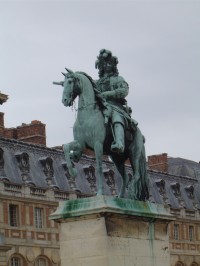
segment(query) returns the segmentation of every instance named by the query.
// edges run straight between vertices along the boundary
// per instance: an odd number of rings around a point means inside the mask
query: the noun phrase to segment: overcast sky
[[[180,157],[200,162],[200,144],[199,140],[200,130],[200,1],[150,1],[127,1],[123,0],[113,1],[84,0],[62,1],[18,1],[0,0],[0,91],[9,95],[9,101],[1,107],[0,111],[5,113],[5,127],[16,127],[24,123],[29,123],[33,120],[39,120],[46,124],[47,142],[48,147],[60,145],[73,140],[72,127],[75,120],[75,112],[61,104],[62,87],[51,85],[53,81],[63,81],[62,71],[67,67],[75,71],[84,71],[97,80],[98,72],[94,66],[95,61],[100,49],[104,48],[109,49],[118,57],[119,63],[118,67],[120,75],[128,82],[130,90],[127,100],[133,111],[133,118],[139,122],[139,126],[146,139],[146,155],[165,153],[172,157]]]

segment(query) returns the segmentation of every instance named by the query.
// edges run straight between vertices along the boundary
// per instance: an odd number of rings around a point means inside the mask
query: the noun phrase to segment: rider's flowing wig
[[[118,58],[114,56],[112,56],[112,52],[108,50],[104,49],[102,49],[102,51],[101,49],[98,57],[97,55],[97,59],[95,63],[95,67],[99,69],[99,77],[101,78],[103,77],[105,72],[104,71],[104,64],[105,62],[109,62],[112,66],[112,71],[114,76],[118,76],[118,71],[117,66],[118,62]]]

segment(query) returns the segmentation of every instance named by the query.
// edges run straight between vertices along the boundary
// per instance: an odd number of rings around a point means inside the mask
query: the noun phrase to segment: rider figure
[[[95,64],[95,67],[99,69],[99,79],[96,84],[97,88],[101,95],[105,99],[107,106],[107,110],[104,111],[104,115],[107,116],[109,112],[109,114],[114,133],[114,141],[111,146],[111,150],[114,152],[123,153],[125,144],[124,136],[125,126],[126,120],[124,116],[125,113],[124,108],[126,102],[125,98],[128,94],[129,88],[127,83],[122,77],[118,75],[118,71],[117,67],[118,61],[117,57],[112,56],[111,51],[102,48]]]

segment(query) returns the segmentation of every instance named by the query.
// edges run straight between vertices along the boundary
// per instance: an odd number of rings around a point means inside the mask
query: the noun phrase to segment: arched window
[[[179,261],[179,262],[176,263],[175,266],[184,266],[184,264],[183,263]]]
[[[10,259],[10,264],[8,265],[13,266],[23,266],[23,265],[22,261],[20,257],[15,256]]]
[[[51,266],[51,264],[49,260],[45,257],[38,257],[35,262],[34,266]]]
[[[197,266],[199,265],[195,262],[192,262],[191,266]]]
[[[36,262],[36,266],[47,266],[46,260],[43,258],[38,258]]]

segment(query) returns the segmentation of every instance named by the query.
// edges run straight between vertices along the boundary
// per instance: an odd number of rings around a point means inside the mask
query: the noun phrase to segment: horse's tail
[[[134,141],[131,146],[130,151],[131,157],[130,155],[130,160],[132,167],[134,175],[132,180],[129,184],[128,192],[129,194],[129,198],[137,200],[145,201],[148,200],[149,196],[149,188],[148,190],[149,185],[149,181],[147,169],[146,158],[144,143],[145,140],[143,135],[142,134],[138,127],[135,136]]]
[[[140,190],[137,191],[137,199],[144,201],[148,200],[149,198],[149,179],[147,169],[146,157],[145,152],[144,146],[143,148],[139,159],[139,173],[140,177],[138,181],[136,182],[140,183]]]

